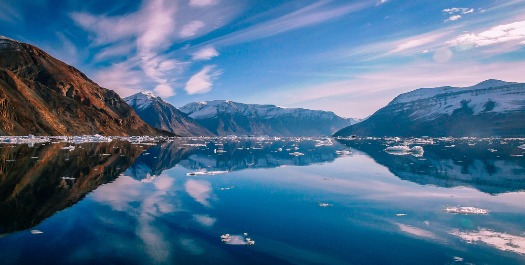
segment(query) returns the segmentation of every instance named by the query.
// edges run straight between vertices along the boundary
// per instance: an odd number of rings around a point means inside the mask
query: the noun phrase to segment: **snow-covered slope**
[[[343,129],[335,135],[342,136],[355,134],[364,135],[376,135],[415,136],[427,135],[432,136],[516,136],[525,135],[525,83],[514,83],[491,79],[469,87],[452,87],[424,88],[400,95],[365,121],[359,124]]]
[[[156,128],[172,132],[179,136],[213,136],[214,134],[196,123],[186,115],[170,104],[164,101],[151,92],[147,91],[143,91],[123,99],[132,107],[133,107],[139,116],[147,123]]]
[[[227,100],[216,100],[204,102],[194,102],[186,105],[179,109],[211,131],[221,135],[227,135],[231,134],[240,135],[265,135],[288,136],[307,136],[328,135],[343,127],[358,122],[354,119],[345,119],[338,116],[332,112],[297,108],[284,108],[273,105],[244,104]]]
[[[125,98],[125,101],[136,110],[143,110],[147,108],[153,104],[153,102],[158,100],[156,95],[153,93],[149,91],[142,91],[129,97]]]

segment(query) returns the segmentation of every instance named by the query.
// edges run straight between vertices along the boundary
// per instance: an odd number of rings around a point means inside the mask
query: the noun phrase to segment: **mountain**
[[[271,105],[244,104],[227,100],[213,100],[215,101],[199,102],[190,103],[179,109],[197,122],[212,132],[220,136],[229,135],[259,135],[282,136],[313,136],[330,135],[339,129],[357,122],[353,119],[347,119],[337,116],[333,112],[303,109],[299,108],[284,108]]]
[[[506,137],[525,136],[525,84],[500,81],[491,79],[470,87],[453,87],[423,88],[400,95],[383,108],[379,110],[367,119],[358,124],[352,125],[337,132],[334,136],[347,136],[351,135],[372,136],[454,136],[458,137],[467,136],[501,136]]]
[[[128,97],[124,98],[127,104],[131,106],[136,112],[145,122],[154,127],[163,130],[171,132],[179,136],[213,136],[215,135],[205,128],[199,125],[185,114],[170,104],[164,101],[150,92],[143,91]]]
[[[72,135],[91,134],[120,135],[157,135],[161,132],[143,122],[132,108],[127,105],[115,92],[99,86],[77,69],[58,60],[37,47],[0,36],[0,135]]]

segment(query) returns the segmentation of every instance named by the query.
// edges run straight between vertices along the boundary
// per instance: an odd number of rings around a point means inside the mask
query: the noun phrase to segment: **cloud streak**
[[[104,69],[97,74],[97,79],[103,85],[115,90],[124,97],[130,93],[145,89],[140,86],[145,85],[145,79],[155,83],[155,91],[166,97],[175,95],[172,84],[176,81],[173,77],[179,64],[177,60],[168,57],[165,53],[175,38],[173,33],[175,32],[177,6],[172,2],[160,0],[149,0],[136,12],[120,16],[92,15],[88,13],[73,12],[69,15],[77,25],[91,33],[94,46],[110,45],[95,55],[94,59],[98,61],[117,56],[129,54],[132,50],[136,49],[136,54],[125,61],[112,66],[108,69]],[[124,75],[132,80],[125,80]],[[130,73],[135,74],[130,77]]]
[[[367,1],[335,7],[327,7],[328,1],[311,4],[298,10],[268,21],[259,23],[251,27],[237,31],[212,41],[215,46],[224,46],[248,42],[269,37],[293,30],[315,25],[339,18],[344,15],[361,10],[369,6],[371,2]]]
[[[213,57],[217,57],[219,54],[217,50],[213,47],[212,46],[208,46],[206,47],[205,47],[192,54],[192,59],[195,60],[209,60],[213,58]]]
[[[447,43],[453,46],[471,46],[478,47],[489,46],[502,43],[512,42],[521,44],[525,44],[525,21],[518,21],[512,23],[500,25],[496,26],[484,31],[477,33],[473,33],[465,34],[461,35]]]
[[[191,95],[196,94],[202,94],[211,91],[213,84],[213,80],[221,74],[220,72],[215,70],[215,66],[205,66],[203,69],[191,77],[187,82],[185,86],[186,92]]]
[[[393,68],[378,68],[367,73],[357,74],[349,76],[345,80],[321,83],[307,87],[298,88],[294,91],[274,92],[270,97],[264,98],[267,102],[290,107],[299,106],[315,109],[329,110],[346,117],[366,117],[385,105],[398,94],[411,91],[423,87],[436,87],[448,85],[455,86],[470,86],[487,79],[494,78],[508,81],[525,82],[525,76],[521,73],[525,66],[525,62],[492,63],[488,65],[472,61],[457,63],[445,63],[441,64],[427,61],[420,61]],[[257,98],[263,98],[260,94]]]

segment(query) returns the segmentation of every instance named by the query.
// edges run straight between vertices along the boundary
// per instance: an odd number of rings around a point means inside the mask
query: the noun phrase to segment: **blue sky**
[[[491,77],[508,81],[525,82],[525,1],[500,0],[456,1],[347,0],[335,1],[175,0],[148,0],[140,1],[118,0],[63,1],[55,0],[0,0],[0,34],[36,45],[62,60],[77,67],[102,86],[114,90],[124,97],[142,90],[149,90],[178,107],[190,102],[218,99],[228,99],[240,102],[328,110],[345,117],[366,117],[385,105],[397,95],[420,87],[453,86],[470,86]]]

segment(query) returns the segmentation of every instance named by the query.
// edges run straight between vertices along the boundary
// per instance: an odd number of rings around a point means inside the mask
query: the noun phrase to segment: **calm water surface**
[[[385,147],[401,144],[388,139],[358,139],[338,142],[330,139],[179,139],[154,146],[115,141],[102,144],[79,144],[74,150],[62,149],[67,144],[0,145],[0,259],[2,264],[450,264],[525,264],[525,149],[519,148],[525,141],[518,139],[444,139],[410,144],[424,146],[424,155],[394,155],[384,151]],[[444,207],[458,205],[482,208],[490,211],[489,215],[461,215],[442,212]],[[231,245],[221,242],[220,236],[227,233],[241,236],[245,233],[256,242],[253,246]]]

